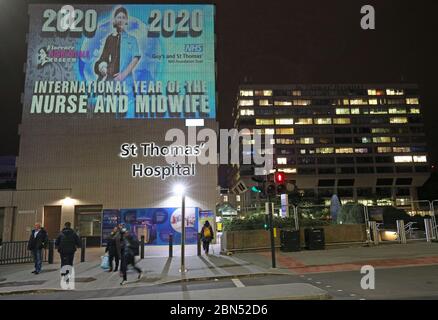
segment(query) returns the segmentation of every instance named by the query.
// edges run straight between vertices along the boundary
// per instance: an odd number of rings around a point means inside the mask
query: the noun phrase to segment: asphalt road
[[[82,291],[66,291],[50,293],[0,296],[0,300],[39,300],[54,299],[58,300],[89,299],[148,294],[152,293],[157,295],[161,293],[178,291],[185,292],[208,289],[213,290],[219,288],[231,288],[243,285],[247,287],[291,283],[308,283],[327,291],[334,300],[358,300],[362,299],[369,300],[392,299],[429,299],[438,300],[438,265],[434,266],[407,267],[399,268],[375,269],[375,290],[363,290],[360,286],[360,282],[363,275],[358,272],[338,272],[298,275],[278,275],[241,278],[237,281],[229,279],[190,282],[138,287],[124,287],[113,289]]]

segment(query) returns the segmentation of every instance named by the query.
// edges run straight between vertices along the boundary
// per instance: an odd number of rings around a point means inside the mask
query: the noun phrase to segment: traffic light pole
[[[274,203],[270,201],[270,197],[268,197],[267,210],[268,211],[267,213],[269,217],[269,228],[270,232],[271,248],[272,264],[272,268],[276,268],[276,262],[275,247],[274,228],[273,223],[273,219]]]

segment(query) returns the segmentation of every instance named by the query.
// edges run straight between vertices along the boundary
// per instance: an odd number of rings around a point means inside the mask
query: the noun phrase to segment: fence
[[[31,251],[27,250],[28,241],[17,241],[15,242],[5,242],[1,244],[0,249],[0,265],[10,264],[27,263],[33,262],[33,257]],[[43,252],[43,262],[48,262],[48,250],[46,248]]]

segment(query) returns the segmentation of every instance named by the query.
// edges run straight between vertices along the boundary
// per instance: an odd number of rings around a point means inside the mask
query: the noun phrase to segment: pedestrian
[[[137,271],[139,280],[142,276],[142,270],[138,267],[136,265],[135,257],[139,255],[139,242],[125,227],[121,231],[121,275],[123,278],[120,285],[124,285],[127,281],[127,271],[129,264]]]
[[[207,256],[209,253],[209,246],[214,237],[212,226],[210,225],[209,221],[206,221],[203,226],[201,230],[201,239],[203,246],[203,248]]]
[[[107,271],[112,272],[114,269],[114,272],[117,272],[119,267],[119,263],[121,254],[120,252],[121,248],[120,239],[120,231],[118,227],[115,227],[107,240],[107,244],[105,252],[108,252],[109,258],[110,269]],[[115,261],[115,267],[113,270],[113,261]]]
[[[57,248],[61,258],[61,268],[66,265],[73,266],[74,256],[77,248],[81,248],[81,242],[78,235],[76,233],[71,227],[71,223],[66,221],[64,228],[56,239],[55,244]]]
[[[35,270],[31,272],[34,274],[39,274],[42,270],[42,250],[47,247],[48,240],[48,236],[46,231],[42,228],[41,223],[37,222],[34,226],[34,228],[31,233],[30,238],[28,242],[28,248],[32,253],[32,254],[34,260]]]

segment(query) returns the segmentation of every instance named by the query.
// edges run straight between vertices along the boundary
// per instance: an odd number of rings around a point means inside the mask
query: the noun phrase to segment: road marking
[[[326,288],[331,288],[331,285],[327,285]]]
[[[367,300],[363,298],[360,298],[362,299],[358,299],[361,300]]]
[[[355,297],[357,295],[355,294],[350,294],[351,297]]]
[[[336,290],[339,292],[343,292],[343,290],[339,289],[340,290]]]
[[[311,278],[307,278],[308,281],[311,281],[313,279]]]
[[[322,284],[322,282],[318,282],[320,281],[316,282],[316,284]]]
[[[239,279],[235,278],[234,278],[230,280],[232,280],[232,281],[236,286],[237,287],[245,287],[245,286]]]

